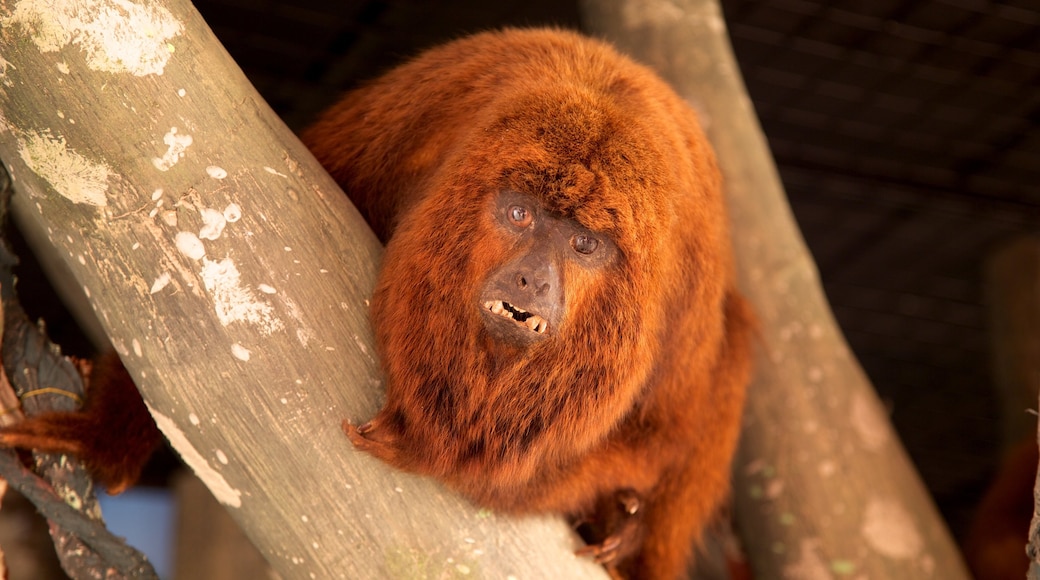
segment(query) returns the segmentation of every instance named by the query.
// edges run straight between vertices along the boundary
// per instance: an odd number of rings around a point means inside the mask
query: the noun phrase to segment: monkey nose
[[[532,292],[537,296],[546,294],[551,288],[550,283],[536,278],[530,278],[522,273],[518,273],[516,276],[517,287],[522,290],[527,290]]]

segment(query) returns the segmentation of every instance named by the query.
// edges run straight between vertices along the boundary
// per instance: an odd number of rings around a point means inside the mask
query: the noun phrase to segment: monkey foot
[[[624,512],[629,515],[635,515],[638,511],[641,505],[641,501],[639,496],[633,489],[624,489],[616,492],[616,498]]]
[[[576,551],[577,555],[591,558],[596,562],[607,566],[608,570],[622,560],[630,556],[632,551],[639,544],[641,518],[638,514],[642,504],[641,496],[635,491],[627,488],[616,491],[613,495],[602,499],[598,513],[594,517],[594,525],[607,534],[602,540],[584,547]]]
[[[622,545],[622,538],[617,535],[608,536],[602,543],[585,546],[575,551],[577,555],[583,557],[588,557],[599,564],[609,564],[615,561],[619,554],[619,550]]]
[[[393,444],[393,436],[388,436],[384,429],[380,429],[378,418],[358,426],[353,424],[346,420],[342,423],[342,429],[357,450],[363,451],[381,460],[397,466],[398,453],[396,448]]]

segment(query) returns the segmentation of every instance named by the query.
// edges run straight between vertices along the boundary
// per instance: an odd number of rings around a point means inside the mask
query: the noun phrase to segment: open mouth
[[[548,326],[548,321],[537,315],[516,307],[507,302],[500,300],[486,301],[483,306],[492,313],[511,320],[518,324],[526,327],[530,330],[539,334],[544,334]]]

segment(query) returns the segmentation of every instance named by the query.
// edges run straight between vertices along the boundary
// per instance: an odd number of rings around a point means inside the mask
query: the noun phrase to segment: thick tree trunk
[[[22,221],[55,246],[75,275],[169,440],[284,578],[360,578],[480,575],[484,577],[567,578],[604,577],[601,568],[571,555],[576,539],[557,519],[505,519],[474,509],[431,482],[397,472],[353,450],[340,430],[341,419],[366,420],[379,408],[380,376],[367,323],[366,305],[381,252],[377,241],[337,187],[256,94],[187,0],[156,2],[116,0],[20,1],[0,6],[0,155],[16,181],[15,207]]]
[[[733,57],[718,0],[584,0],[583,9],[589,29],[615,42],[621,49],[657,68],[702,114],[702,119],[717,151],[728,191],[742,286],[761,317],[761,346],[756,379],[750,393],[741,451],[735,466],[735,501],[738,523],[756,578],[967,578],[960,554],[892,428],[879,401],[836,326],[819,283],[818,274],[791,215],[779,178]]]

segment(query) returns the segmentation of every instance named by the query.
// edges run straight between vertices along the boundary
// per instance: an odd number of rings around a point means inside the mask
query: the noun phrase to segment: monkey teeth
[[[501,300],[486,301],[483,306],[492,313],[512,320],[539,334],[544,334],[548,326],[548,321],[537,315],[523,310]]]

